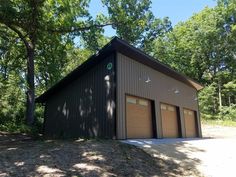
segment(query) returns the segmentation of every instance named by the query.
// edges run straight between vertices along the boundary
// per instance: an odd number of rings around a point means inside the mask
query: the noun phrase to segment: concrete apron
[[[151,156],[159,159],[160,158],[167,162],[170,162],[176,165],[177,168],[183,171],[188,171],[191,173],[186,176],[199,176],[220,177],[224,176],[235,177],[235,172],[236,150],[236,138],[221,139],[207,138],[200,138],[186,139],[178,138],[176,139],[136,139],[122,140],[121,142],[129,144],[134,145],[142,149],[151,155]]]
[[[153,145],[168,144],[172,144],[184,142],[194,141],[198,140],[202,140],[202,138],[167,138],[169,139],[165,138],[167,139],[133,139],[121,140],[121,142],[128,144],[134,145],[140,147],[145,147],[149,148]]]

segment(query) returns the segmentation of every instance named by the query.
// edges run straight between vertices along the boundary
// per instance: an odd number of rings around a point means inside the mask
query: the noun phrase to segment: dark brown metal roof
[[[157,60],[141,51],[141,50],[134,47],[123,40],[119,39],[118,37],[115,37],[96,54],[92,56],[86,61],[81,65],[74,70],[53,86],[37,98],[36,97],[36,102],[42,103],[46,101],[49,97],[73,81],[100,61],[106,56],[110,54],[115,51],[119,52],[131,58],[152,68],[169,76],[190,86],[198,90],[202,89],[203,87],[202,85],[186,76],[175,71],[171,68],[166,65],[163,64]]]

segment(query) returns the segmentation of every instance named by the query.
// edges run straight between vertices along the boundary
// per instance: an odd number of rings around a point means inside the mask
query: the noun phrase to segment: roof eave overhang
[[[87,71],[90,68],[101,60],[102,60],[102,58],[111,53],[115,51],[115,49],[111,42],[105,46],[96,54],[93,55],[87,60],[86,61],[71,72],[58,82],[46,91],[43,94],[36,98],[36,103],[42,103],[46,102],[49,97],[56,92],[74,80],[80,75]]]
[[[114,51],[119,52],[131,58],[152,68],[169,76],[190,86],[196,89],[196,90],[200,90],[204,87],[203,86],[197,82],[186,76],[177,72],[171,68],[166,65],[163,64],[157,60],[146,54],[140,50],[132,46],[126,42],[116,37],[111,40],[111,42],[104,46],[97,54],[92,56],[86,61],[66,76],[56,84],[49,89],[36,99],[36,102],[40,103],[44,103],[50,96],[74,80],[80,75],[85,72],[90,68],[101,60],[107,55]]]

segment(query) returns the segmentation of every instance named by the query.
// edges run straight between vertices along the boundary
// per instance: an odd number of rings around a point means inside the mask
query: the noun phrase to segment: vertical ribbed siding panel
[[[199,107],[198,106],[197,114],[197,122],[198,126],[197,124],[198,132],[199,137],[202,137],[202,133],[201,120]],[[196,99],[197,97],[198,98],[198,94],[196,92]],[[199,100],[197,99],[198,104],[199,106]]]
[[[155,112],[157,132],[157,137],[162,138],[161,116],[160,111],[160,102],[175,105],[180,107],[180,111],[184,107],[194,110],[198,112],[198,104],[196,100],[194,100],[197,91],[193,88],[188,86],[187,85],[159,72],[124,55],[118,52],[117,57],[117,139],[126,139],[126,123],[125,96],[126,94],[141,97],[148,99],[153,100],[155,105]],[[174,92],[175,88],[179,90],[179,94],[175,94]],[[149,82],[145,82],[148,78],[152,81]],[[182,123],[182,129],[184,129],[184,125]]]
[[[116,105],[117,103],[116,112],[116,132],[117,138],[121,139],[122,136],[123,138],[123,134],[124,132],[122,131],[125,131],[123,127],[121,126],[124,126],[124,123],[122,123],[123,112],[121,111],[122,109],[121,107],[122,105],[118,103],[122,102],[121,99],[122,87],[119,86],[123,77],[123,73],[120,73],[119,67],[121,66],[119,65],[123,65],[119,62],[121,62],[118,58],[118,53],[116,56],[116,64],[117,62],[116,68],[117,74],[116,72],[117,76],[117,93],[116,91],[117,97],[116,95],[117,99],[116,101],[117,101]]]
[[[107,69],[107,64],[110,63],[115,64],[114,54],[111,55],[103,59],[87,72],[80,76],[74,81],[68,85],[62,90],[58,92],[54,95],[50,97],[46,103],[45,122],[45,134],[49,136],[79,137],[90,137],[113,138],[114,136],[115,114],[111,115],[111,112],[115,110],[115,92],[114,81],[115,77],[114,72],[114,67],[110,70]]]
[[[184,110],[182,106],[180,109],[180,123],[182,128],[181,129],[182,137],[186,137],[185,125],[184,116]]]

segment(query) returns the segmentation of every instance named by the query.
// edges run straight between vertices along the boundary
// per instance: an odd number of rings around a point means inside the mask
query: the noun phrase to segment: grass
[[[35,138],[39,137],[39,136],[42,132],[42,128],[43,124],[41,122],[37,121],[31,126],[26,125],[24,122],[20,122],[16,123],[17,122],[11,122],[10,121],[6,122],[0,123],[0,131],[5,132],[12,133],[21,134],[23,133],[31,136]]]
[[[202,123],[205,124],[210,125],[214,125],[225,126],[236,127],[236,121],[228,120],[216,120],[202,119]]]

